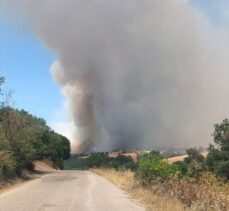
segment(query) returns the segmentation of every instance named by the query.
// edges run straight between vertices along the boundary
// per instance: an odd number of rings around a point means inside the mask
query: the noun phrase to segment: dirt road
[[[58,171],[58,172],[47,174],[38,179],[29,182],[21,186],[0,195],[0,210],[3,211],[78,211],[142,211],[143,209],[131,201],[126,194],[105,179],[95,174],[88,171]]]

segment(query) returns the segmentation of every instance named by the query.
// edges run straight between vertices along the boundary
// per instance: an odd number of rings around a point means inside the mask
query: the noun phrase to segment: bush
[[[172,164],[175,165],[176,165],[180,171],[181,173],[181,175],[187,175],[188,171],[188,167],[186,163],[182,161],[178,161]]]
[[[9,151],[0,151],[0,180],[4,180],[11,177],[15,176],[15,175],[17,164],[11,152]]]
[[[115,158],[110,158],[110,161],[108,167],[113,168],[117,170],[126,170],[124,169],[136,170],[137,165],[136,164],[131,157],[123,156],[124,155],[120,155]]]
[[[213,134],[215,145],[216,143],[217,147],[216,149],[215,146],[211,145],[210,144],[209,151],[206,161],[207,166],[209,170],[214,172],[216,175],[224,178],[229,181],[229,120],[225,119],[222,123],[218,124],[215,125],[215,130]]]
[[[206,170],[205,163],[205,159],[203,155],[199,153],[199,151],[195,149],[191,148],[187,150],[188,158],[187,156],[184,160],[184,164],[186,165],[187,170],[187,174],[192,177],[199,177],[201,173],[205,171]]]
[[[138,166],[136,175],[142,184],[147,184],[155,180],[156,181],[165,181],[170,178],[174,178],[181,177],[182,175],[181,166],[176,164],[174,164],[170,165],[157,154],[155,153],[149,153],[151,154],[146,154],[141,157],[140,158],[138,162]]]
[[[108,153],[102,152],[96,152],[98,153],[94,153],[89,156],[86,160],[86,164],[89,168],[96,167],[108,167],[110,159],[108,155]]]
[[[218,163],[220,164],[216,165],[215,170],[216,175],[217,175],[226,179],[227,180],[229,180],[229,160],[227,161],[220,162]]]

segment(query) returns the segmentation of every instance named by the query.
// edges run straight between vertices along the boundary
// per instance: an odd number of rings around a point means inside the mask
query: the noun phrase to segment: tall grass
[[[180,180],[171,179],[164,181],[154,181],[147,185],[143,186],[137,180],[134,173],[128,170],[123,171],[119,171],[112,169],[92,169],[92,171],[106,178],[126,191],[130,192],[132,196],[138,200],[141,203],[147,206],[149,210],[177,211],[184,210],[207,211],[225,211],[229,210],[229,184],[221,180],[213,175],[209,173],[204,174],[200,177],[198,181],[195,179],[186,179]]]
[[[91,171],[106,178],[107,179],[124,190],[130,193],[133,198],[139,203],[146,206],[148,210],[167,211],[175,210],[178,211],[183,211],[184,209],[184,205],[180,202],[178,200],[165,197],[160,197],[156,194],[152,194],[151,190],[141,186],[140,185],[136,183],[135,177],[133,172],[129,170],[122,171],[118,171],[114,169],[96,168],[92,169],[91,170]]]

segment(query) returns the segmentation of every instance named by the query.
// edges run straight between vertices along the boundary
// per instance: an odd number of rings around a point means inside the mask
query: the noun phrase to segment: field
[[[187,159],[188,155],[184,155],[180,156],[177,156],[166,159],[169,161],[167,162],[171,164],[176,162],[179,161],[183,161],[186,157]],[[200,153],[206,158],[208,153]]]

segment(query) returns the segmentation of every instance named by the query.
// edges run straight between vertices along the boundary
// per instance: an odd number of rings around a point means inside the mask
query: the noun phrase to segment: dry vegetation
[[[21,185],[24,183],[34,179],[40,178],[40,176],[44,173],[52,172],[56,170],[52,167],[53,165],[52,161],[48,160],[43,160],[41,161],[35,161],[33,162],[34,166],[34,171],[23,170],[20,177],[16,177],[6,180],[0,180],[0,194],[6,191],[8,191]]]
[[[0,184],[0,194],[6,191],[12,190],[11,189],[19,186],[26,181],[20,178],[15,178],[17,179],[13,179],[3,183],[2,181]]]
[[[209,173],[204,174],[199,180],[198,182],[193,180],[176,181],[174,180],[167,181],[163,183],[159,182],[152,183],[152,184],[145,187],[139,185],[136,181],[133,172],[129,171],[119,171],[111,169],[92,169],[92,171],[106,178],[121,188],[128,192],[141,203],[147,206],[149,211],[150,210],[168,211],[172,210],[176,211],[183,210],[212,211],[214,210],[221,211],[219,210],[226,211],[229,209],[229,184],[222,181]]]
[[[188,157],[187,153],[186,155],[177,156],[173,157],[167,159],[168,163],[172,164],[173,163],[177,162],[178,161],[184,161],[184,159]],[[208,153],[206,151],[205,153],[200,153],[206,158]]]
[[[127,153],[119,152],[109,152],[108,155],[109,157],[114,158],[118,157],[119,156],[131,157],[135,163],[136,161],[137,163],[138,155],[136,152],[125,152]]]
[[[26,170],[25,170],[21,173],[21,177],[17,177],[9,179],[4,181],[0,181],[0,194],[6,191],[8,191],[21,185],[30,180],[32,180],[40,177],[38,176],[40,175],[38,175]]]
[[[149,209],[147,210],[167,211],[171,211],[171,208],[177,211],[181,211],[185,209],[182,203],[177,200],[167,198],[159,197],[151,192],[150,190],[142,187],[136,184],[134,178],[134,173],[131,171],[117,171],[113,169],[103,169],[99,168],[101,169],[91,169],[93,172],[104,177],[110,181],[124,190],[129,192],[133,198],[137,199],[138,202],[144,205]]]

